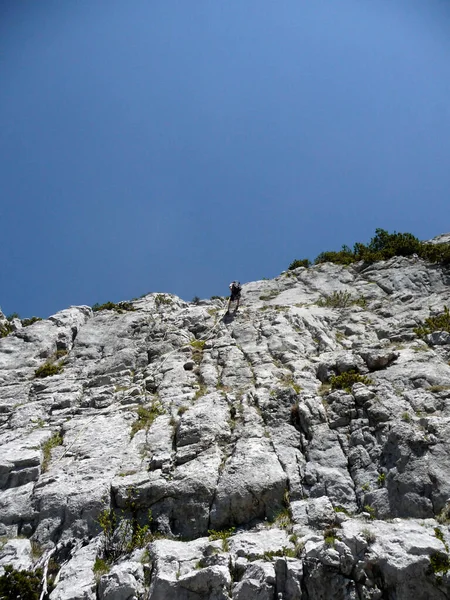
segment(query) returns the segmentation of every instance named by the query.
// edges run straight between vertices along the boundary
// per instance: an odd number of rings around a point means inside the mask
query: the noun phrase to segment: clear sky
[[[47,316],[70,305],[130,299],[152,291],[174,293],[189,301],[195,296],[226,295],[232,278],[244,282],[278,275],[294,258],[314,258],[322,251],[369,240],[377,227],[414,234],[424,240],[449,230],[450,142],[450,3],[439,0],[0,0],[0,305],[5,313]]]

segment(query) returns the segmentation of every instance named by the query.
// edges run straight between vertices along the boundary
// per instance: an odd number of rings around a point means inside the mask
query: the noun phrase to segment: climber
[[[235,313],[238,309],[240,301],[241,289],[241,285],[238,281],[234,281],[229,284],[230,294],[230,295],[227,308],[227,313],[229,312],[231,303],[236,301],[236,305],[234,311]]]

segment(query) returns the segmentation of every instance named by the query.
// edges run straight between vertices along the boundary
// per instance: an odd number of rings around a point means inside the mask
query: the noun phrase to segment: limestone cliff
[[[450,269],[415,258],[398,257],[368,266],[360,263],[345,267],[329,263],[289,271],[272,280],[244,284],[240,311],[226,316],[226,299],[217,298],[193,304],[167,294],[151,294],[123,305],[93,312],[89,306],[73,307],[24,328],[18,319],[9,324],[14,331],[0,340],[0,570],[9,564],[18,570],[46,567],[52,554],[54,579],[50,600],[129,600],[133,598],[196,600],[357,600],[429,600],[449,598],[450,446],[450,333],[417,329],[431,316],[442,314],[450,301]]]

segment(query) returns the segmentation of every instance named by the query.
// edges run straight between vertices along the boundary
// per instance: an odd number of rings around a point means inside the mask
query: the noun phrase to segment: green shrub
[[[110,564],[105,560],[97,556],[94,562],[93,569],[92,569],[95,575],[99,577],[109,572],[110,570]]]
[[[43,321],[41,317],[33,316],[34,317],[22,319],[21,322],[23,327],[26,327],[31,325],[39,321]]]
[[[4,573],[0,578],[0,599],[9,600],[39,600],[41,588],[41,584],[43,573],[40,568],[35,571],[21,570],[16,570],[10,565],[4,566]]]
[[[155,297],[155,304],[157,307],[165,305],[171,305],[174,303],[173,302],[172,298],[165,296],[167,295],[161,294],[157,294]]]
[[[63,371],[63,365],[59,363],[55,363],[48,361],[35,370],[35,375],[34,373],[35,378],[44,378],[58,374]]]
[[[448,554],[441,552],[434,552],[430,557],[430,565],[433,573],[441,573],[446,574],[450,569],[450,560]]]
[[[114,303],[109,301],[101,305],[97,303],[92,306],[93,313],[104,310],[113,310],[119,313],[126,311],[134,311],[135,309],[132,304],[132,303],[124,301],[118,303]]]
[[[426,260],[443,264],[450,264],[450,244],[446,243],[432,244],[419,241],[415,236],[410,233],[390,233],[387,231],[379,228],[375,230],[375,235],[367,245],[359,242],[354,244],[353,249],[344,245],[340,251],[328,251],[320,253],[315,260],[315,264],[330,262],[343,265],[348,265],[355,262],[362,261],[367,263],[371,263],[382,260],[387,260],[395,256],[410,256],[414,254]]]
[[[200,297],[196,296],[194,296],[191,301],[194,305],[198,305],[199,304],[201,300]]]
[[[376,517],[376,513],[375,508],[369,505],[365,505],[364,507],[364,511],[369,514],[369,518],[370,520],[374,520]]]
[[[353,300],[351,294],[347,291],[335,291],[330,296],[326,296],[324,299],[318,299],[317,304],[321,306],[336,308],[345,308],[352,305],[354,301]]]
[[[353,384],[358,383],[362,383],[366,385],[372,384],[372,380],[368,376],[361,375],[354,370],[350,370],[339,375],[332,376],[330,380],[332,390],[333,389],[343,389],[350,392]]]
[[[430,317],[425,320],[424,324],[413,330],[419,337],[423,337],[435,331],[445,331],[450,333],[450,312],[448,307],[444,306],[443,312],[439,315]]]
[[[380,488],[385,486],[386,478],[386,477],[385,473],[380,473],[379,476],[378,474],[377,483]]]
[[[222,550],[226,553],[229,549],[229,543],[228,539],[233,535],[235,531],[234,527],[218,531],[214,530],[208,530],[209,539],[212,541],[217,540],[222,540]]]
[[[6,337],[8,335],[14,331],[12,324],[8,321],[7,321],[2,324],[0,324],[0,338]]]
[[[131,439],[140,430],[144,429],[148,430],[155,419],[160,415],[164,414],[164,410],[161,405],[158,401],[154,401],[150,407],[146,408],[140,405],[137,410],[137,420],[132,424],[131,431]]]
[[[337,534],[337,530],[334,528],[326,528],[323,533],[325,544],[328,546],[334,547],[335,543],[338,539]]]
[[[63,444],[63,439],[59,432],[55,432],[52,437],[45,441],[42,445],[43,454],[42,469],[43,473],[47,471],[51,458],[51,453],[52,449]]]
[[[288,270],[292,270],[296,269],[300,267],[309,268],[311,264],[311,263],[309,259],[296,259],[288,266]]]
[[[361,532],[362,536],[365,540],[368,545],[369,545],[373,544],[376,540],[376,536],[374,532],[366,528],[364,528]]]
[[[202,361],[203,359],[203,355],[204,347],[206,342],[202,340],[191,340],[190,344],[192,351],[192,359],[193,359],[195,363],[199,365]]]
[[[6,318],[8,321],[12,321],[14,319],[20,319],[19,313],[15,312],[11,314],[6,316]]]

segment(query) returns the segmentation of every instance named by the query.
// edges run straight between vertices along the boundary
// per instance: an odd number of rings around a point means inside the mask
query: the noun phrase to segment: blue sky
[[[198,0],[21,0],[0,1],[0,305],[5,313],[47,316],[70,305],[129,299],[151,291],[176,293],[185,299],[227,294],[229,280],[249,281],[278,275],[294,258],[315,257],[319,252],[370,240],[376,228],[411,232],[423,240],[450,230],[448,193],[450,186],[450,6],[442,0]]]

